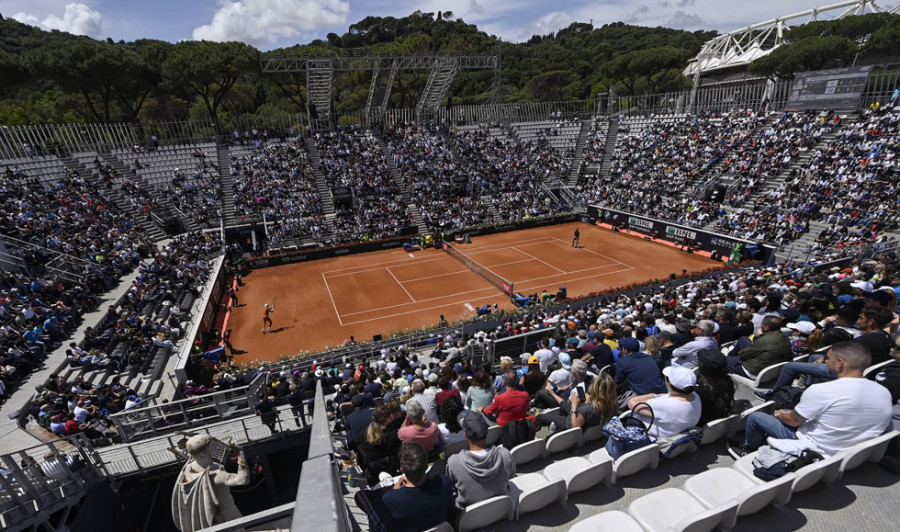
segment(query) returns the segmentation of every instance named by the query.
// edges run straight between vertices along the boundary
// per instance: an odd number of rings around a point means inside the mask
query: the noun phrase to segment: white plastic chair
[[[864,370],[863,375],[864,377],[868,377],[871,374],[878,372],[886,366],[896,361],[892,357],[890,359],[877,364],[871,365]]]
[[[729,374],[737,386],[742,384],[749,387],[755,391],[763,390],[762,384],[771,381],[776,380],[780,374],[782,369],[788,362],[782,362],[764,368],[757,376],[756,379],[752,379],[739,375]]]
[[[432,528],[426,530],[423,532],[454,532],[453,526],[445,521]]]
[[[798,493],[807,490],[820,482],[829,483],[833,482],[840,476],[840,466],[845,453],[838,453],[830,458],[808,465],[797,470],[791,488],[791,493]],[[755,452],[742,457],[733,464],[733,468],[759,484],[765,482],[753,475],[754,466],[752,462],[759,452]]]
[[[463,532],[482,528],[500,520],[505,519],[511,520],[513,516],[513,503],[510,495],[500,495],[474,504],[467,507],[461,517],[459,523],[459,532]]]
[[[513,459],[516,465],[520,465],[545,457],[546,445],[543,439],[538,438],[518,445],[510,451]]]
[[[586,443],[603,439],[607,436],[605,434],[603,431],[603,425],[596,425],[591,427],[590,427],[583,430],[583,443],[587,444]]]
[[[442,450],[447,458],[448,458],[452,455],[462,451],[469,448],[469,443],[466,439],[460,441],[447,444],[443,446]]]
[[[644,532],[644,530],[638,522],[632,517],[624,512],[613,510],[601,513],[581,521],[569,528],[569,532]]]
[[[581,457],[572,457],[548,465],[543,471],[543,475],[551,480],[563,479],[566,484],[567,493],[570,494],[585,490],[611,478],[613,465],[612,460],[593,462]]]
[[[648,468],[652,470],[657,468],[659,461],[659,446],[655,443],[624,454],[614,461],[605,448],[594,451],[589,456],[589,460],[594,463],[602,463],[608,460],[613,462],[613,470],[611,479],[611,483],[615,483],[620,478],[634,474]]]
[[[567,450],[576,447],[580,447],[583,443],[583,432],[581,428],[573,428],[558,432],[550,436],[546,441],[546,452],[548,455]]]
[[[839,467],[840,477],[847,471],[854,469],[858,467],[867,461],[873,462],[877,462],[881,461],[891,440],[900,435],[899,431],[891,431],[871,440],[858,444],[844,452],[845,455]]]
[[[498,425],[489,425],[487,433],[486,442],[487,445],[493,445],[500,441],[502,432],[502,428]]]
[[[734,432],[745,430],[748,416],[755,412],[771,413],[774,411],[775,403],[774,401],[768,401],[766,402],[746,410],[739,414],[740,417],[736,425],[737,430]]]
[[[738,504],[734,511],[723,516],[722,528],[732,529],[738,516],[756,513],[772,503],[785,504],[790,500],[792,483],[797,476],[791,472],[778,479],[768,482],[758,483],[736,470],[725,467],[718,467],[690,477],[685,481],[683,489],[694,497],[709,509],[728,504],[732,500],[736,500]]]
[[[709,422],[703,428],[701,446],[706,445],[727,437],[731,437],[736,431],[740,418],[740,414],[735,414],[725,418],[717,419]]]
[[[738,502],[733,500],[726,504],[710,509],[705,508],[699,501],[683,490],[675,488],[665,488],[641,497],[630,504],[628,511],[647,532],[667,531],[672,530],[687,532],[708,532],[714,529],[722,523],[724,518],[736,509]]]
[[[513,497],[516,519],[526,513],[535,511],[557,502],[562,503],[567,500],[567,487],[564,479],[551,480],[539,473],[530,473],[515,477],[509,480],[510,497]]]

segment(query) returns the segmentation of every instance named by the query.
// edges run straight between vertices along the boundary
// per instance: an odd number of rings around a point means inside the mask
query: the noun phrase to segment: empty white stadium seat
[[[503,519],[512,519],[513,515],[513,503],[510,495],[501,495],[474,504],[467,507],[460,518],[458,530],[462,532],[479,529]]]
[[[548,465],[543,471],[544,476],[552,480],[563,479],[566,483],[567,493],[570,494],[588,489],[600,483],[611,479],[613,465],[612,460],[593,462],[581,457],[572,457]]]
[[[510,494],[514,503],[516,518],[526,513],[535,511],[557,502],[564,503],[567,497],[567,486],[565,480],[561,478],[552,480],[539,473],[530,473],[517,476],[509,481]]]
[[[546,450],[547,454],[551,454],[564,451],[576,447],[580,447],[583,442],[583,432],[581,428],[573,428],[558,432],[548,437],[546,441]]]
[[[543,439],[538,438],[531,441],[520,444],[515,447],[510,451],[513,459],[516,465],[521,465],[544,457],[546,452],[546,445]]]
[[[683,489],[694,497],[708,509],[718,507],[734,500],[738,502],[738,506],[723,518],[723,528],[728,529],[733,527],[738,516],[756,513],[773,502],[784,505],[790,500],[792,484],[797,475],[790,473],[774,481],[759,483],[734,469],[725,467],[718,467],[690,477],[685,481]]]
[[[737,501],[731,501],[726,504],[710,509],[705,508],[699,501],[685,491],[675,488],[665,488],[640,497],[629,505],[629,512],[646,531],[651,532],[675,530],[681,532],[708,532],[720,525],[723,521],[737,506]]]
[[[638,522],[628,514],[624,512],[615,510],[611,511],[607,511],[580,521],[570,528],[568,532],[644,532],[644,530]]]

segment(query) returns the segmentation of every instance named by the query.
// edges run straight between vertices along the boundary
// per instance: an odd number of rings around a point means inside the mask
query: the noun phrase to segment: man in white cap
[[[628,406],[644,423],[649,424],[652,409],[653,422],[650,426],[649,434],[656,438],[667,438],[681,433],[696,426],[701,416],[701,402],[699,397],[695,392],[697,385],[696,375],[692,370],[685,367],[671,366],[663,370],[668,390],[668,394],[658,394],[652,393],[634,397],[629,400]],[[637,406],[641,403],[645,403],[650,406],[650,410],[645,405]]]

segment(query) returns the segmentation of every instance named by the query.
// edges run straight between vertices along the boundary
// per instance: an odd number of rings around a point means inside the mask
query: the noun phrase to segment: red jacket
[[[533,419],[533,416],[529,416],[528,412],[530,404],[530,398],[528,392],[517,390],[507,390],[505,393],[495,396],[493,402],[484,409],[483,413],[491,416],[496,415],[496,420],[497,424],[503,427],[510,422],[522,419]]]

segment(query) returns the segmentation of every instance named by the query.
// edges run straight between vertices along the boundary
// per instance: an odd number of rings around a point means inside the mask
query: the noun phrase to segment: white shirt
[[[559,389],[566,389],[574,382],[574,378],[570,370],[561,368],[554,371],[549,375],[548,380]]]
[[[540,361],[540,372],[545,373],[550,365],[556,360],[556,355],[553,350],[549,349],[540,349],[534,352],[534,356],[539,357]]]
[[[693,392],[691,401],[684,401],[665,395],[648,400],[647,404],[653,409],[654,419],[649,431],[650,435],[657,438],[667,438],[681,433],[697,426],[701,416],[701,401],[698,395]],[[646,423],[651,420],[639,415],[637,417]]]
[[[799,427],[797,434],[798,438],[810,441],[825,454],[831,455],[883,434],[891,422],[892,408],[890,392],[878,383],[862,378],[840,378],[836,380],[813,385],[807,389],[795,409],[796,413],[809,421]]]

